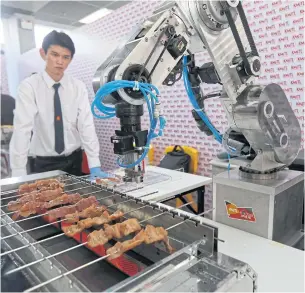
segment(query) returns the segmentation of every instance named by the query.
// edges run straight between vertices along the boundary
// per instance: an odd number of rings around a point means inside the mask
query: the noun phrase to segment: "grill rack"
[[[160,204],[156,203],[148,202],[140,198],[135,198],[129,195],[127,195],[118,191],[113,188],[113,189],[106,188],[105,186],[98,185],[94,183],[89,182],[83,178],[78,178],[70,175],[66,175],[67,180],[76,180],[80,183],[84,183],[86,188],[89,186],[98,188],[100,191],[104,191],[111,192],[113,197],[117,195],[126,201],[125,198],[129,201],[133,201],[137,204],[143,204],[146,206],[150,206],[153,210],[157,209],[162,211],[161,215],[162,214],[170,212],[174,218],[176,216],[180,216],[179,210],[175,211],[176,210],[172,210],[162,207],[161,209]],[[28,242],[30,242],[21,234],[29,235],[21,232],[21,233],[11,226],[17,223],[8,220],[11,218],[7,215],[5,215],[7,218],[8,226],[16,231],[18,235]],[[193,217],[194,219],[190,219],[190,217],[183,217],[180,222],[180,224],[177,223],[174,225],[175,227],[188,220],[193,221],[198,224],[195,219],[198,215]],[[41,250],[40,245],[31,245],[30,243],[29,247],[35,251]],[[60,277],[70,274],[73,271],[67,271],[63,274],[60,270]],[[40,261],[44,261],[47,256],[47,260],[48,259],[52,258],[52,255],[46,256],[42,254],[43,259]],[[75,279],[73,282],[71,278],[69,280],[70,287],[75,287],[70,284],[75,284]],[[81,289],[82,285],[83,284],[76,286]],[[174,238],[173,238],[171,239],[175,241],[180,241]],[[185,245],[182,241],[182,244],[185,248]],[[56,276],[53,278],[60,278]],[[123,203],[122,201],[117,204]],[[147,221],[150,219],[148,217]],[[83,290],[85,288],[82,288],[82,292]],[[98,260],[102,260],[102,258]],[[48,239],[45,240],[48,241]]]

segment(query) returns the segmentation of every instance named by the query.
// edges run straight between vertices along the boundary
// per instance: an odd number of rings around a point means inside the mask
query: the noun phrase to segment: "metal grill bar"
[[[21,197],[32,193],[30,192],[31,193],[26,193],[22,195],[23,196],[18,195],[7,197],[1,198],[1,200],[5,200],[7,199],[19,197],[21,198]],[[81,188],[73,189],[71,190],[63,191],[63,193],[68,192],[70,192],[82,189],[83,188],[85,188],[83,187]],[[65,185],[65,187],[77,184],[80,184],[84,182],[78,181],[80,182],[76,182],[68,185]],[[6,206],[8,205],[2,205],[4,206],[0,206],[1,208]],[[2,197],[2,194],[1,195]]]
[[[19,220],[12,222],[1,225],[0,224],[0,228],[5,226],[20,222],[43,216],[48,214],[49,212],[42,214],[31,217],[27,217],[29,218]],[[102,191],[104,190],[97,190],[99,191],[95,191],[85,194],[81,195],[83,196],[92,195],[92,194],[97,193]],[[16,212],[14,210],[13,212],[5,213],[0,216],[9,215]],[[113,195],[112,195],[108,197],[104,197],[103,199],[109,198],[115,196]],[[100,198],[99,200],[101,200]]]
[[[32,231],[37,230],[41,228],[43,228],[51,225],[65,221],[67,219],[63,219],[61,220],[55,221],[44,225],[33,228],[26,230],[23,231],[19,233],[17,233],[3,237],[2,236],[1,240],[4,240],[15,236],[21,234]],[[127,214],[129,213],[143,208],[149,204],[147,204],[143,206],[134,210],[125,213],[123,214]],[[108,198],[106,197],[107,198],[102,198],[104,199]]]
[[[18,191],[18,189],[14,189],[16,190],[10,190],[2,192],[1,191],[1,195],[3,195],[13,193]],[[61,183],[63,183],[67,181],[75,179],[72,177],[67,179],[62,180],[59,178],[48,178],[51,179],[56,179]],[[77,178],[83,178],[91,176],[89,175],[85,175],[81,176],[77,176]],[[36,181],[32,182],[35,183],[35,182]],[[27,192],[26,194],[28,194]]]
[[[30,217],[23,219],[15,221],[1,225],[0,224],[0,228],[8,225],[9,226],[10,226],[16,223],[21,222],[32,219],[37,218],[46,215],[50,214],[49,213],[48,211],[47,213],[41,214],[31,217]],[[97,191],[91,192],[87,194],[82,195],[82,196],[87,195],[91,195],[98,192],[104,191],[104,189],[102,189]],[[112,197],[116,195],[119,195],[114,193],[113,195],[96,200],[98,201]],[[159,192],[157,191],[143,195],[142,197],[150,195]],[[7,215],[14,213],[15,212],[11,212],[9,213],[5,213],[2,215],[0,216]],[[134,190],[135,189],[127,191],[130,192]],[[107,189],[106,191],[108,191]],[[139,198],[141,198],[140,196]],[[132,200],[131,198],[130,200]]]
[[[32,245],[35,245],[42,242],[34,242],[36,243],[31,243],[17,248],[0,254],[0,256],[6,255],[13,252],[20,250],[24,248],[26,248]],[[125,201],[123,201],[106,207],[108,208],[118,205],[122,203],[125,203],[133,200],[135,199],[129,199]],[[59,234],[53,237],[48,238],[43,240],[43,242],[54,238],[57,237],[64,235],[66,234],[62,233],[60,234]],[[59,222],[63,221],[64,220],[59,220]],[[17,234],[19,234],[18,232]]]
[[[85,243],[80,244],[73,247],[57,253],[51,255],[47,257],[43,257],[40,259],[30,263],[17,268],[10,271],[5,274],[8,275],[29,267],[38,263],[40,263],[40,262],[59,255],[77,248],[81,246],[85,245],[89,242],[85,242]],[[139,208],[131,210],[131,211],[124,213],[124,215],[141,209],[149,205],[150,204],[145,204],[145,205]],[[187,203],[177,208],[173,209],[174,210],[179,209],[188,205],[192,204],[194,201]],[[151,218],[138,222],[141,223],[142,223],[156,217],[152,217]],[[165,211],[167,212],[161,212],[163,213],[156,215],[159,216],[170,211]],[[12,249],[11,252],[13,252]]]
[[[10,253],[18,251],[25,248],[39,244],[47,241],[64,235],[64,233],[62,233],[42,240],[22,246],[12,250],[8,251],[5,252],[0,254],[1,257],[5,255],[10,254]]]
[[[41,259],[34,261],[28,264],[26,264],[22,266],[12,270],[6,273],[5,276],[12,274],[16,272],[24,269],[31,266],[39,263],[48,259],[62,254],[82,246],[86,245],[89,242],[86,242],[82,243],[73,247],[67,249],[54,254],[50,255],[46,257],[42,257]]]
[[[30,288],[24,291],[25,292],[31,292],[44,286],[53,282],[54,281],[78,271],[95,263],[105,259],[111,255],[109,254],[104,256],[103,256],[93,261],[87,263],[74,269],[59,275],[59,276],[53,278],[40,284]],[[207,211],[184,220],[179,223],[167,228],[167,229],[164,230],[169,230],[179,225],[180,225],[186,221],[193,218],[198,217],[215,209],[211,209]]]
[[[83,189],[92,186],[97,188],[101,188],[97,191],[96,191],[82,195],[82,196],[104,191],[115,193],[112,196],[117,195],[121,195],[120,193],[116,193],[115,192],[114,188],[112,191],[106,188],[102,188],[102,186],[95,184],[89,184],[86,182],[88,185],[89,186],[78,188],[80,189],[69,190],[69,192]],[[30,217],[28,217],[28,218],[12,222],[13,223],[7,223],[3,225],[0,225],[0,228],[4,226],[11,225],[11,224],[23,221],[30,219],[36,218],[45,215],[49,214],[47,213],[39,215],[36,216]],[[131,191],[142,189],[143,187],[138,187],[125,191],[126,193],[133,192]],[[1,216],[5,215],[9,215],[15,213],[14,211],[12,212],[1,214]],[[155,193],[158,192],[158,191],[143,195],[144,196],[150,195]],[[80,181],[79,183],[86,183],[81,181]]]
[[[29,289],[24,291],[25,292],[31,292],[48,284],[61,278],[69,275],[84,268],[100,261],[107,258],[107,257],[111,255],[106,255],[88,263],[78,267],[74,269],[60,275],[42,283]]]
[[[216,208],[211,208],[213,209],[210,209],[197,215],[191,217],[187,219],[185,219],[185,220],[181,222],[171,226],[166,229],[167,231],[180,225],[185,221],[188,220],[190,220],[203,215],[210,212],[214,210]]]

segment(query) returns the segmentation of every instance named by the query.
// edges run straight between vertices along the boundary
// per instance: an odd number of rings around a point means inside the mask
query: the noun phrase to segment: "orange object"
[[[56,118],[57,121],[60,121],[61,119],[60,115],[59,117],[58,115]]]
[[[148,161],[149,165],[153,165],[154,161],[154,149],[153,145],[150,145],[148,155]]]

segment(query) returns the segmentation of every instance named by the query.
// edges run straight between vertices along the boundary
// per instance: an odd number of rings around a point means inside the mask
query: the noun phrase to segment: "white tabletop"
[[[226,241],[223,243],[219,241],[218,251],[232,257],[244,262],[251,266],[258,276],[258,292],[304,292],[304,262],[304,251],[299,250],[255,235],[215,222],[206,218],[201,218],[201,222],[218,227],[218,238]]]
[[[219,242],[219,251],[232,257],[236,258],[249,264],[258,274],[258,292],[304,292],[304,251],[299,250],[243,231],[212,221],[205,219],[205,221],[217,226],[219,230],[218,238],[225,240],[225,243]]]
[[[178,194],[189,191],[208,184],[212,183],[212,179],[208,177],[201,176],[182,172],[171,170],[153,166],[147,166],[147,172],[151,171],[152,172],[168,175],[169,178],[167,180],[160,182],[155,183],[157,184],[152,184],[141,189],[128,193],[126,193],[136,197],[141,197],[147,200],[161,201],[172,197]]]

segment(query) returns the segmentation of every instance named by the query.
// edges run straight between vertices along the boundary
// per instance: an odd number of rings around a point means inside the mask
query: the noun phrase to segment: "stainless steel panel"
[[[68,271],[60,262],[53,258],[52,260],[40,262],[40,263],[25,270],[26,272],[35,283],[41,283],[56,276],[60,273]],[[42,291],[54,291],[77,292],[88,292],[88,289],[78,280],[72,275],[70,279],[64,278],[45,287],[41,288]],[[36,245],[28,247],[27,249],[22,249],[12,255],[17,258],[18,258],[21,263],[24,264],[37,260],[37,258],[46,257],[51,254],[39,244]],[[7,250],[14,249],[30,243],[35,243],[35,239],[34,239],[28,234],[23,234],[23,236],[14,237],[1,242],[3,246],[1,246]],[[17,230],[12,226],[1,227],[1,235],[5,235],[15,233]]]
[[[245,188],[238,188],[226,185],[216,184],[216,221],[253,234],[263,237],[268,238],[269,208],[269,195],[259,192],[259,187],[257,192],[252,191],[250,192]],[[252,208],[256,218],[256,222],[249,222],[241,220],[233,219],[229,218],[228,213],[227,215],[225,200],[236,205],[239,207]]]
[[[168,232],[171,245],[175,248],[176,252],[170,256],[162,244],[148,245],[142,245],[124,254],[128,258],[141,264],[142,270],[138,275],[128,278],[104,260],[92,263],[100,259],[95,254],[74,240],[65,236],[61,231],[52,226],[45,227],[24,233],[27,229],[43,224],[43,220],[38,218],[28,219],[19,223],[12,221],[9,215],[5,214],[6,209],[3,205],[7,203],[15,193],[15,189],[19,186],[20,182],[26,182],[27,177],[13,181],[11,185],[1,184],[8,190],[2,193],[2,229],[1,236],[16,235],[2,240],[5,247],[9,250],[27,245],[28,247],[9,253],[11,257],[18,258],[22,264],[36,263],[23,269],[29,275],[34,285],[38,285],[53,278],[58,278],[43,287],[39,287],[38,291],[113,291],[128,285],[131,291],[136,291],[142,286],[138,281],[147,283],[147,279],[157,286],[156,291],[162,291],[166,288],[170,291],[208,290],[212,291],[222,285],[227,275],[235,275],[234,270],[239,274],[239,268],[246,264],[217,253],[217,228],[204,224],[200,224],[200,217],[157,203],[153,203],[119,193],[114,190],[103,190],[101,186],[89,183],[83,179],[61,174],[66,181],[66,190],[73,192],[74,188],[79,188],[78,192],[83,195],[93,193],[102,205],[116,205],[108,208],[110,212],[120,209],[126,213],[126,218],[135,217],[139,219],[143,227],[147,224],[164,227]],[[115,240],[105,245],[106,249],[115,243]],[[120,242],[133,237],[129,236],[119,240]],[[31,181],[42,177],[31,177]],[[93,227],[90,231],[102,227]],[[48,178],[47,174],[43,174],[44,178]],[[157,282],[161,278],[164,282]],[[176,282],[178,277],[180,285]],[[235,282],[239,282],[238,277]]]
[[[302,236],[301,230],[302,226],[302,210],[304,199],[304,176],[302,172],[287,170],[280,171],[278,175],[278,179],[268,180],[260,180],[242,179],[238,177],[238,169],[231,171],[222,173],[214,177],[214,186],[216,186],[214,193],[214,201],[216,204],[216,210],[214,220],[250,233],[280,242],[285,244],[294,246]],[[257,222],[251,222],[229,218],[226,211],[225,200],[229,201],[239,207],[252,208]]]
[[[256,274],[251,267],[244,263],[235,259],[219,253],[215,254],[213,257],[207,258],[187,252],[189,248],[187,247],[183,249],[183,253],[170,256],[167,263],[160,262],[147,269],[133,278],[128,279],[108,290],[112,292],[194,292],[252,292],[256,290],[257,286],[257,278]]]
[[[224,172],[217,175],[213,177],[213,183],[219,183],[237,187],[238,188],[244,188],[248,190],[255,191],[255,192],[259,190],[259,192],[269,194],[277,194],[300,182],[304,180],[304,174],[303,172],[285,169],[278,172],[278,176],[276,179],[268,180],[256,180],[252,179],[240,178],[239,174],[239,170],[232,170],[228,173],[229,172]]]
[[[274,222],[273,231],[273,240],[279,242],[283,243],[287,243],[295,234],[301,231],[302,227],[302,218],[304,199],[304,182],[299,182],[299,183],[288,189],[276,195],[274,203],[274,215],[273,224]]]

